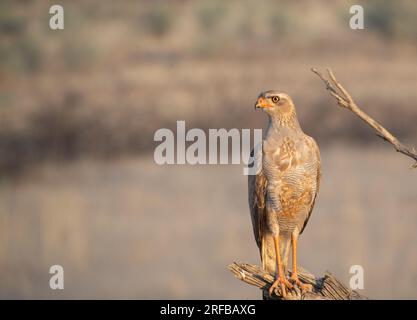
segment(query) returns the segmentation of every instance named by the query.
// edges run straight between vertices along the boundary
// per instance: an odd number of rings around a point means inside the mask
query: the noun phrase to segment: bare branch
[[[369,299],[361,295],[356,292],[351,290],[334,277],[331,273],[327,272],[323,278],[317,278],[312,274],[304,269],[300,268],[298,275],[300,279],[303,283],[311,284],[313,287],[313,291],[309,293],[303,293],[297,288],[290,290],[285,297],[286,300],[354,300]],[[276,288],[274,292],[276,296],[270,298],[268,291],[274,280],[274,278],[271,274],[267,273],[257,266],[249,264],[235,262],[229,265],[229,270],[240,280],[261,289],[263,293],[263,298],[270,300],[280,300],[284,299]]]
[[[384,140],[392,144],[396,151],[401,153],[415,160],[416,162],[410,168],[417,168],[417,158],[417,154],[414,148],[409,148],[404,145],[393,135],[380,124],[360,109],[354,101],[351,96],[345,88],[339,83],[331,70],[327,69],[329,80],[320,72],[317,69],[313,68],[311,70],[324,82],[331,95],[336,99],[339,106],[343,107],[348,109],[354,113],[366,123],[370,126],[375,130],[376,134]]]

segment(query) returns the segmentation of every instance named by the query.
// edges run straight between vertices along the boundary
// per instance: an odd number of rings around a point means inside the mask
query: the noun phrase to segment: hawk
[[[312,290],[311,286],[300,282],[297,272],[297,243],[299,235],[303,232],[311,215],[319,187],[321,166],[319,149],[314,139],[303,132],[298,121],[294,105],[289,95],[275,91],[267,91],[260,94],[255,105],[255,109],[261,109],[268,114],[269,124],[263,136],[262,146],[254,149],[251,154],[255,162],[259,167],[258,174],[248,176],[249,204],[255,238],[260,252],[263,269],[268,272],[276,275],[276,279],[269,290],[270,296],[276,287],[285,298],[287,290],[296,285],[304,292]],[[291,277],[287,279],[286,274],[289,251],[292,247],[292,268]]]

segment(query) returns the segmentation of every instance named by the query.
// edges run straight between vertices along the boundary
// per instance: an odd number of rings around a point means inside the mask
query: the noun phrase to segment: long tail
[[[271,274],[276,274],[277,270],[277,262],[274,243],[274,239],[272,234],[268,232],[263,235],[262,239],[261,254],[262,266],[265,271]],[[284,235],[279,235],[280,249],[280,253],[282,261],[284,273],[287,274],[288,260],[291,242],[291,237]]]

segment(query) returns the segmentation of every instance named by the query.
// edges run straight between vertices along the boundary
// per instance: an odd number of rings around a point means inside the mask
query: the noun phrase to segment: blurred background
[[[2,0],[0,4],[0,298],[210,298],[257,299],[262,296],[257,290],[235,279],[226,266],[233,261],[259,263],[258,251],[253,238],[247,202],[246,178],[239,165],[197,166],[183,165],[157,166],[153,160],[153,133],[160,128],[175,128],[177,120],[185,120],[187,128],[264,128],[267,116],[252,109],[259,92],[269,89],[285,90],[293,97],[304,131],[316,138],[321,149],[323,166],[322,185],[313,216],[300,241],[300,264],[318,276],[329,270],[345,283],[349,283],[351,265],[361,264],[365,270],[364,294],[374,298],[417,298],[417,233],[417,175],[408,169],[411,162],[382,141],[363,123],[347,111],[336,107],[323,84],[309,69],[330,67],[364,110],[381,122],[407,145],[417,143],[417,3],[413,1],[365,1],[365,30],[350,30],[349,7],[361,1],[179,1],[59,1],[65,11],[65,30],[49,30],[49,7],[58,1]],[[49,267],[55,264],[63,265],[65,272],[65,290],[49,289]]]

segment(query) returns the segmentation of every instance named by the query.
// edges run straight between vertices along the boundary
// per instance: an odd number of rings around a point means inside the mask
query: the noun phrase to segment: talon
[[[279,276],[270,287],[268,291],[271,298],[272,296],[275,288],[280,288],[280,292],[283,298],[285,298],[287,294],[287,288],[291,290],[293,287],[293,285],[284,277]]]
[[[290,278],[290,282],[291,280],[294,284],[298,286],[298,288],[303,292],[301,293],[311,292],[313,288],[311,284],[305,284],[301,282],[296,274],[293,274]]]

